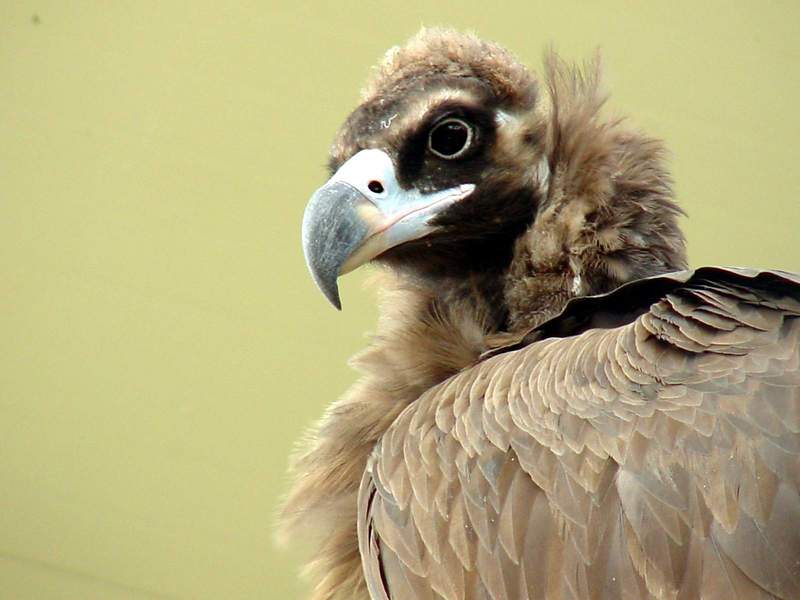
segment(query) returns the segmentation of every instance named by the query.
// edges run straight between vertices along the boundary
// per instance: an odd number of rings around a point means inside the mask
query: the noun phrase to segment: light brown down
[[[543,154],[551,168],[531,228],[516,241],[513,259],[499,286],[508,325],[498,326],[496,288],[482,278],[428,282],[406,277],[402,270],[381,275],[381,319],[370,347],[352,361],[364,377],[329,409],[292,465],[296,480],[282,512],[284,531],[312,541],[314,600],[375,599],[608,600],[619,599],[800,599],[800,281],[778,275],[711,269],[637,282],[596,300],[582,298],[562,310],[570,298],[607,291],[644,276],[685,268],[685,254],[660,143],[599,115],[603,98],[592,70],[585,77],[551,57],[545,77],[547,99],[519,116],[518,129],[541,135],[541,147],[492,155],[496,162],[515,158],[532,168]],[[418,69],[497,79],[500,95],[529,84],[527,73],[515,63],[498,75],[509,55],[470,36],[433,30],[391,53],[364,94],[367,100],[381,94],[402,94]],[[355,134],[346,124],[333,147],[337,165],[357,150]],[[520,105],[531,102],[531,94],[521,94]]]

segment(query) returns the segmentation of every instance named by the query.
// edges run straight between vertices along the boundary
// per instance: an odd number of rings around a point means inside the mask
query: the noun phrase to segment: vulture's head
[[[549,56],[542,84],[505,49],[472,36],[442,29],[425,29],[404,46],[390,50],[363,92],[361,104],[347,117],[332,146],[330,159],[331,179],[311,197],[303,222],[303,245],[309,269],[321,290],[335,306],[340,307],[337,278],[369,261],[378,261],[405,276],[434,285],[485,278],[500,293],[510,322],[523,326],[538,309],[535,299],[564,300],[570,296],[601,292],[633,278],[685,267],[684,242],[676,223],[679,211],[673,201],[659,143],[623,128],[619,119],[603,119],[595,64],[584,74]]]

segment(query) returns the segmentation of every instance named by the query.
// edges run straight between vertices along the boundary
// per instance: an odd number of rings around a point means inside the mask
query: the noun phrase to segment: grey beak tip
[[[328,300],[338,311],[342,311],[342,307],[338,289],[338,287],[335,283],[332,288],[326,289],[328,290],[322,289],[323,293]]]
[[[308,268],[318,288],[329,302],[338,310],[341,310],[341,303],[337,280],[338,278],[336,271],[324,270],[319,269],[318,264],[312,261],[307,261]]]

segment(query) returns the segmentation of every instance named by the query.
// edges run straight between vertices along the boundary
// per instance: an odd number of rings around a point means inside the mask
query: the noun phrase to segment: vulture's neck
[[[368,376],[382,380],[388,384],[390,389],[402,390],[402,403],[411,403],[427,389],[476,362],[482,353],[493,346],[495,336],[504,334],[508,323],[508,310],[503,296],[505,269],[491,272],[477,272],[455,278],[444,277],[432,278],[411,277],[382,274],[379,324],[373,344],[363,355],[356,358],[355,364],[363,369]],[[374,361],[378,356],[384,361]]]
[[[315,558],[310,567],[318,574],[318,583],[313,596],[315,600],[369,599],[363,578],[355,524],[358,489],[368,457],[378,440],[402,411],[428,389],[478,360],[505,321],[507,312],[498,308],[498,300],[502,294],[502,279],[499,275],[471,277],[457,281],[412,280],[383,273],[381,316],[371,345],[351,362],[362,374],[362,378],[339,400],[331,406],[313,433],[313,444],[295,459],[296,482],[284,506],[282,520],[284,534],[295,536],[302,529],[304,538],[317,535]]]

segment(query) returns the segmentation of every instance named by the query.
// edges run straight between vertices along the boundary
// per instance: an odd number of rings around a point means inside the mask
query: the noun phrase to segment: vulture
[[[363,377],[328,410],[293,460],[293,484],[280,516],[285,535],[313,541],[309,566],[316,600],[695,600],[800,600],[800,277],[787,272],[714,267],[689,270],[663,144],[606,113],[596,59],[577,67],[549,52],[539,78],[501,47],[470,34],[439,28],[424,29],[403,46],[389,50],[331,144],[329,180],[311,196],[303,219],[302,242],[310,273],[328,300],[340,309],[337,277],[367,263],[379,264],[380,318],[368,348],[352,360]]]

